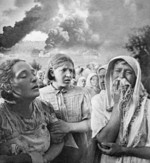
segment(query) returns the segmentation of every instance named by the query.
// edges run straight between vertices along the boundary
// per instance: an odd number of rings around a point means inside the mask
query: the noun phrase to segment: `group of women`
[[[139,64],[134,58],[127,56],[120,56],[112,59],[106,67],[100,67],[97,71],[99,79],[100,90],[97,95],[89,96],[89,92],[83,88],[70,84],[74,74],[74,64],[71,58],[64,54],[57,54],[50,57],[48,65],[47,77],[51,84],[44,87],[39,90],[35,71],[26,61],[18,59],[8,59],[3,61],[0,65],[0,88],[1,96],[4,100],[0,105],[0,163],[87,163],[90,159],[86,157],[89,153],[87,134],[92,128],[92,137],[100,155],[97,160],[93,159],[91,163],[94,161],[101,163],[136,163],[141,162],[145,163],[150,162],[150,116],[148,95],[141,82],[141,72]],[[93,84],[97,80],[93,78]]]

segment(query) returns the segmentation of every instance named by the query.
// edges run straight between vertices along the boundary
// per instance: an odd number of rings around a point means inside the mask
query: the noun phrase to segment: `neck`
[[[18,101],[15,105],[11,106],[11,110],[16,113],[22,116],[22,117],[29,118],[30,117],[32,113],[32,109],[34,108],[30,107],[31,106],[31,102],[34,100],[20,100],[22,101]]]
[[[52,86],[56,89],[60,90],[64,88],[68,88],[68,86],[63,86],[65,87],[61,86],[60,86],[56,83],[58,82],[52,82]]]

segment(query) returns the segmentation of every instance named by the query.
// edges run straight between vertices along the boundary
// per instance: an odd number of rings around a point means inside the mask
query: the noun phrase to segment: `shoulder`
[[[99,94],[95,94],[97,95],[93,96],[91,100],[94,101],[95,101],[99,100],[101,95]]]
[[[4,101],[0,103],[0,113],[2,113],[5,109],[4,110],[5,106],[4,107],[5,103]]]
[[[67,94],[84,94],[84,92],[85,92],[83,88],[78,86],[71,86],[69,87],[67,92],[69,93]]]
[[[106,96],[106,91],[104,90],[103,89],[100,93],[94,96],[93,96],[91,100],[92,104],[95,103],[101,103],[105,101],[107,97]]]
[[[3,120],[4,119],[6,118],[3,118],[7,115],[5,115],[6,113],[5,109],[6,109],[4,105],[5,102],[1,102],[0,105],[0,126]]]
[[[38,105],[38,107],[41,111],[42,110],[52,113],[54,112],[53,106],[48,102],[40,99],[41,98],[37,98],[34,100],[34,104]]]
[[[46,94],[52,92],[52,89],[50,85],[46,86],[42,88],[39,89],[41,95],[42,94]]]

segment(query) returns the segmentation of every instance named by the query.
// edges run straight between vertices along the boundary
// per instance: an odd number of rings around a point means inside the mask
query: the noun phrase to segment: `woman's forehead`
[[[118,60],[120,61],[116,61],[114,64],[114,68],[119,67],[124,67],[124,66],[132,70],[134,69],[127,63],[127,62],[123,60]]]
[[[91,77],[91,79],[95,79],[99,77],[96,75],[95,75]]]
[[[30,70],[34,68],[30,67],[32,66],[27,63],[23,61],[19,61],[21,62],[17,62],[13,67],[13,72],[16,73],[26,70]]]
[[[105,70],[107,69],[103,68],[99,70],[98,73],[99,75],[105,73],[107,71]]]
[[[56,66],[58,66],[58,68],[62,68],[69,67],[74,68],[74,66],[70,61],[67,61],[60,63]]]

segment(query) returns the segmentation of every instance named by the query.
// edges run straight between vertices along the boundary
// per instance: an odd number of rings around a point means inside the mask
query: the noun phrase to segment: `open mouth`
[[[63,80],[67,83],[70,83],[72,81],[69,79]]]

